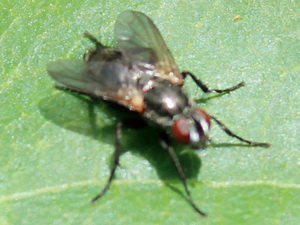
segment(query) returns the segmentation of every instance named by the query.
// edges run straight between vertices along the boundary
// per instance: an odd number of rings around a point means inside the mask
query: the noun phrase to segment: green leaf
[[[299,50],[299,2],[289,0],[261,1],[129,1],[46,1],[1,1],[0,48],[1,75],[0,86],[1,105],[0,112],[0,224],[219,224],[299,224],[300,199],[299,106],[299,65],[300,61]],[[252,140],[269,142],[273,145],[269,149],[227,145],[211,146],[202,151],[189,151],[188,147],[176,147],[185,150],[178,154],[190,180],[189,185],[195,202],[208,214],[208,218],[201,218],[174,188],[184,192],[173,164],[158,142],[158,131],[152,128],[135,131],[124,131],[124,151],[115,181],[106,195],[93,205],[89,202],[103,187],[108,177],[113,153],[116,121],[127,114],[101,101],[94,103],[87,98],[53,89],[54,81],[46,74],[46,66],[49,62],[61,59],[81,58],[83,53],[93,46],[82,34],[88,30],[106,44],[113,44],[113,25],[118,13],[128,9],[142,11],[151,17],[161,31],[180,68],[194,73],[212,88],[225,88],[243,81],[248,85],[230,94],[210,99],[199,105],[218,118],[239,135]],[[215,143],[239,143],[222,132],[217,126],[213,126],[211,135]],[[187,93],[198,99],[213,97],[213,95],[204,95],[189,79],[186,84]],[[241,19],[233,20],[239,14]]]

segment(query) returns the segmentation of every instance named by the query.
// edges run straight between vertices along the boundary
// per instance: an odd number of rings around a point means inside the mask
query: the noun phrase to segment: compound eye
[[[212,117],[205,111],[199,108],[198,109],[197,107],[196,112],[199,116],[200,118],[204,118],[204,119],[208,126],[208,130],[210,128],[211,124],[211,119]]]
[[[184,144],[186,144],[190,143],[190,126],[191,126],[187,118],[183,117],[180,117],[182,118],[177,119],[172,126],[172,133],[175,139],[180,142]]]

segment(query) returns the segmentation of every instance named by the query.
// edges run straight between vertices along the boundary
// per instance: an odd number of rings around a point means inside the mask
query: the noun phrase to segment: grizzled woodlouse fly
[[[99,98],[125,106],[128,110],[140,113],[144,119],[166,129],[161,138],[162,147],[167,150],[175,165],[180,178],[184,186],[189,203],[201,216],[207,215],[199,209],[192,199],[187,183],[187,178],[169,139],[169,135],[179,142],[185,144],[190,144],[194,147],[199,148],[205,147],[205,143],[210,140],[208,134],[212,120],[228,135],[252,146],[269,147],[268,143],[253,142],[240,137],[232,132],[219,120],[196,106],[195,102],[186,95],[182,88],[186,77],[189,76],[203,92],[228,93],[244,86],[243,82],[230,88],[221,90],[217,89],[211,89],[190,72],[180,72],[159,31],[150,18],[143,13],[132,11],[125,11],[119,15],[115,24],[115,38],[119,48],[111,48],[103,45],[89,33],[84,34],[95,44],[96,48],[84,55],[84,60],[75,59],[58,61],[48,64],[48,74],[57,82],[57,87]],[[110,175],[105,187],[92,201],[95,201],[104,195],[110,186],[119,162],[121,150],[122,129],[127,128],[138,128],[143,125],[140,121],[125,120],[117,123],[114,165],[111,170]]]

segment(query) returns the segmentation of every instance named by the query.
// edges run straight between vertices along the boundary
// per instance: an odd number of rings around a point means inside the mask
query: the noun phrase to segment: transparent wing
[[[125,11],[118,16],[115,26],[115,37],[118,43],[120,49],[122,53],[133,61],[133,63],[139,64],[143,63],[154,66],[156,70],[163,75],[167,76],[169,77],[165,79],[169,79],[174,81],[178,80],[182,80],[182,76],[176,64],[174,59],[166,45],[159,31],[151,19],[144,14],[139,12],[131,11]]]
[[[92,83],[87,80],[87,76],[85,76],[86,70],[87,72],[86,64],[81,60],[63,60],[54,62],[48,64],[47,69],[48,72],[51,77],[56,81],[58,86],[66,87],[76,91],[83,92],[88,94],[93,92]]]
[[[96,61],[87,63],[81,60],[72,59],[74,60],[63,60],[50,63],[47,68],[49,74],[58,84],[60,86],[95,97],[98,97],[118,103],[127,107],[132,110],[138,111],[142,111],[143,107],[143,96],[141,92],[135,88],[128,78],[130,76],[122,64],[113,62],[106,62]]]

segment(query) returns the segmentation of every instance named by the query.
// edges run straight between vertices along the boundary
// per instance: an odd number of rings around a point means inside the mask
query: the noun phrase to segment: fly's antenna
[[[270,144],[269,143],[257,142],[247,140],[235,134],[230,130],[228,129],[226,125],[224,125],[221,121],[217,119],[213,116],[212,117],[212,118],[220,127],[226,134],[239,140],[248,144],[252,146],[263,147],[270,147]]]

